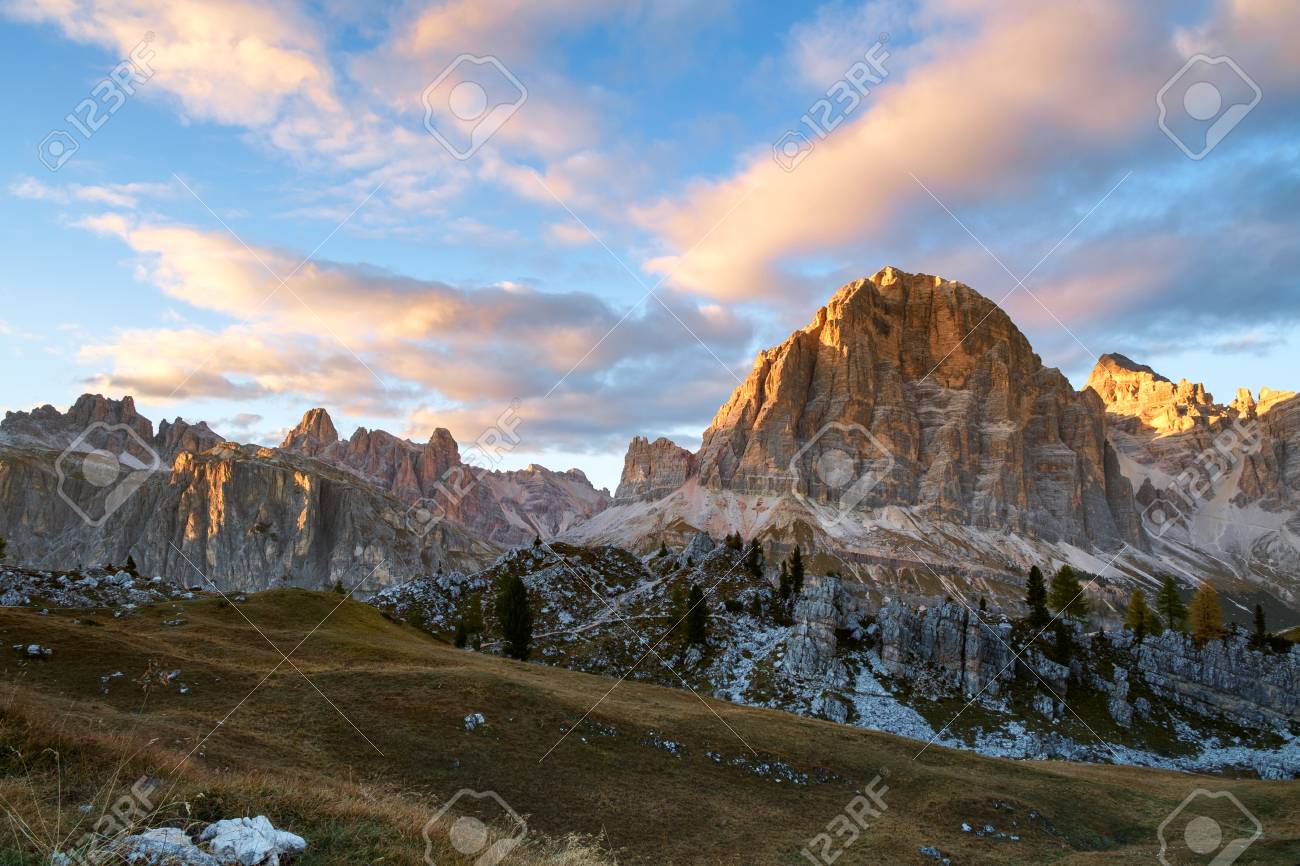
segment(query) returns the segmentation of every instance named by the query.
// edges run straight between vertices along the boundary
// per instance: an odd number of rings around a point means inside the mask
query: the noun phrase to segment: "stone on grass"
[[[215,822],[202,832],[200,840],[208,843],[209,850],[221,863],[242,866],[280,866],[283,858],[289,858],[306,850],[307,844],[303,838],[289,832],[277,830],[264,815],[253,818],[228,819]]]

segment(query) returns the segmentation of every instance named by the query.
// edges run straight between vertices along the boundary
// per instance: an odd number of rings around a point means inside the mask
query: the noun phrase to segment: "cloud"
[[[657,234],[664,254],[648,258],[646,269],[667,275],[680,288],[730,300],[806,296],[811,287],[809,264],[863,259],[863,250],[879,246],[902,224],[915,234],[934,234],[936,220],[951,242],[969,244],[920,184],[960,214],[1012,206],[1012,221],[1036,227],[1039,212],[1051,217],[1084,201],[1084,210],[1129,168],[1160,178],[1178,158],[1155,127],[1154,94],[1179,67],[1189,44],[1176,38],[1169,3],[1134,4],[1108,0],[1085,4],[1044,4],[1023,0],[983,5],[935,0],[921,4],[912,15],[912,29],[925,35],[915,42],[890,45],[889,77],[790,173],[774,162],[769,145],[760,146],[726,177],[702,179],[637,211],[642,224]],[[1198,33],[1233,48],[1241,62],[1267,82],[1286,77],[1291,59],[1272,60],[1270,45],[1293,45],[1300,37],[1300,14],[1274,12],[1274,3],[1244,1],[1215,8],[1219,23]],[[808,75],[823,76],[842,63],[833,19],[823,13],[793,33],[795,63]],[[871,5],[842,23],[848,32],[879,9]],[[1272,88],[1274,111],[1285,112],[1287,85]],[[835,56],[827,70],[812,62]],[[1259,52],[1247,36],[1264,39]]]
[[[1105,146],[1127,135],[1151,107],[1151,66],[1166,58],[1152,57],[1153,23],[1133,13],[1131,4],[1105,0],[1084,6],[1012,2],[974,9],[933,4],[922,14],[945,22],[918,46],[892,47],[894,58],[911,50],[933,59],[874,89],[857,115],[820,142],[794,172],[787,172],[772,159],[770,148],[762,148],[728,179],[700,182],[680,197],[643,210],[642,219],[675,252],[649,260],[648,269],[669,274],[678,286],[727,299],[779,294],[796,281],[789,261],[848,247],[884,228],[926,195],[914,175],[955,205],[1023,192],[1039,171],[1080,151]]]
[[[732,376],[711,357],[709,350],[738,365],[746,364],[751,333],[748,323],[729,310],[666,296],[662,305],[649,300],[628,311],[587,292],[545,292],[513,282],[467,289],[431,280],[417,280],[370,266],[316,261],[300,266],[299,253],[273,248],[247,248],[229,234],[175,225],[154,225],[110,213],[86,224],[118,237],[137,254],[137,274],[176,301],[236,321],[223,328],[185,327],[122,330],[81,350],[81,362],[98,369],[93,384],[154,399],[211,398],[253,400],[285,395],[305,397],[355,413],[398,415],[421,404],[466,425],[518,399],[527,407],[542,445],[590,445],[581,432],[585,428],[626,437],[636,430],[693,412],[707,414],[725,395]],[[706,382],[710,398],[673,411],[667,403]],[[685,370],[691,380],[665,388]]]
[[[862,54],[884,35],[888,37],[885,41],[896,40],[908,29],[910,16],[906,4],[893,0],[878,0],[858,5],[834,2],[818,7],[811,21],[796,23],[788,37],[788,61],[805,83],[815,89],[824,90],[843,76],[853,63],[862,59]]]
[[[28,176],[20,176],[9,187],[11,193],[22,198],[49,201],[60,204],[68,204],[74,201],[123,208],[135,208],[142,198],[156,198],[169,197],[175,194],[175,186],[170,183],[126,183],[95,185],[69,184],[64,186],[51,186]]]

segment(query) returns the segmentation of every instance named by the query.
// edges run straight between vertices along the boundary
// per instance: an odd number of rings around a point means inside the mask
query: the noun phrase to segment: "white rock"
[[[123,842],[123,849],[127,863],[143,866],[214,866],[219,866],[220,861],[196,847],[184,831],[177,828],[156,828],[128,838]]]
[[[465,716],[463,721],[466,731],[474,731],[480,726],[486,724],[486,717],[481,713],[475,712]]]
[[[265,816],[222,820],[207,827],[200,836],[200,840],[208,843],[208,848],[220,863],[242,866],[280,866],[282,856],[299,854],[306,849],[308,843],[301,837],[285,831],[276,830]]]

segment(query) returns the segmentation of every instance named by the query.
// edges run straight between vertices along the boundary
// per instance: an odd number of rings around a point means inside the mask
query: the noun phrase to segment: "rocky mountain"
[[[438,429],[424,447],[379,431],[360,430],[343,443],[324,409],[311,411],[278,449],[227,442],[205,425],[163,421],[156,433],[129,397],[118,400],[85,394],[65,414],[48,405],[29,412],[10,412],[0,426],[0,536],[7,541],[9,560],[47,569],[70,569],[134,559],[143,572],[183,582],[251,590],[286,584],[318,587],[367,581],[369,590],[404,581],[443,567],[470,567],[492,559],[506,545],[556,533],[604,506],[609,494],[593,489],[581,472],[556,473],[537,466],[515,472],[480,472],[459,462],[458,446],[447,431]],[[449,472],[466,472],[469,493],[444,510],[437,502],[437,483]]]
[[[720,408],[695,454],[667,441],[632,440],[614,506],[563,536],[575,542],[619,544],[646,551],[664,540],[682,543],[700,529],[719,537],[736,530],[780,553],[796,544],[833,557],[846,569],[871,585],[895,584],[903,572],[946,579],[954,568],[968,581],[978,575],[991,599],[1012,601],[1019,593],[1028,564],[1065,564],[1127,584],[1151,585],[1169,571],[1191,582],[1207,578],[1236,593],[1237,615],[1260,603],[1297,612],[1295,571],[1284,574],[1300,546],[1281,526],[1286,504],[1299,494],[1291,396],[1267,390],[1254,402],[1246,391],[1227,407],[1214,405],[1202,386],[1172,382],[1121,356],[1104,356],[1087,387],[1077,392],[1058,370],[1046,367],[1008,316],[992,302],[961,282],[887,268],[841,288],[807,325],[778,346],[760,352],[749,375]],[[1258,418],[1274,445],[1248,458],[1238,483],[1252,492],[1235,507],[1246,510],[1270,502],[1282,508],[1263,522],[1274,532],[1257,551],[1229,566],[1189,541],[1174,552],[1142,520],[1158,489],[1235,418]],[[1103,580],[1091,586],[1112,616],[1127,593]],[[1164,462],[1161,475],[1140,470]]]
[[[346,441],[340,440],[326,409],[311,409],[281,443],[280,450],[304,454],[346,470],[404,500],[425,503],[484,539],[507,546],[526,543],[538,536],[550,538],[597,514],[612,502],[607,490],[595,489],[580,469],[555,472],[535,464],[513,472],[485,468],[486,458],[463,463],[457,442],[446,428],[437,428],[423,446],[379,430],[360,428]]]
[[[1108,415],[1108,438],[1119,456],[1121,469],[1133,487],[1153,548],[1172,571],[1190,576],[1208,570],[1225,571],[1244,587],[1259,587],[1295,607],[1300,605],[1300,479],[1300,398],[1293,392],[1262,388],[1257,399],[1249,389],[1239,389],[1231,403],[1218,404],[1201,384],[1182,380],[1176,384],[1149,368],[1121,355],[1102,355],[1085,388],[1103,398]]]

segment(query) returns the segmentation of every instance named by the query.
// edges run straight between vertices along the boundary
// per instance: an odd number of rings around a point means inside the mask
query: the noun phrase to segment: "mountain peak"
[[[1120,353],[1107,353],[1100,356],[1090,379],[1101,374],[1113,373],[1144,374],[1154,380],[1159,381],[1170,381],[1150,367],[1139,363]]]
[[[1214,404],[1212,395],[1207,392],[1203,384],[1181,379],[1177,384],[1148,367],[1118,353],[1108,353],[1100,357],[1084,388],[1099,395],[1110,414],[1138,418],[1143,425],[1160,432],[1169,433],[1190,429],[1205,419],[1222,414],[1224,410]]]
[[[318,407],[308,410],[298,424],[287,434],[280,447],[287,450],[291,450],[313,455],[338,442],[338,434],[326,409]]]

